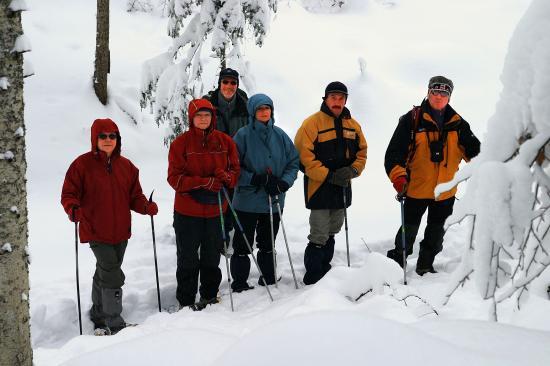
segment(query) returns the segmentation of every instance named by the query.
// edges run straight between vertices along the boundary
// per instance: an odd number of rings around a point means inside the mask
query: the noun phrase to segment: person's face
[[[236,80],[232,78],[223,78],[221,81],[220,86],[220,90],[223,97],[227,100],[231,100],[235,94],[237,90],[237,80]]]
[[[428,100],[430,105],[432,109],[440,111],[444,109],[447,105],[448,104],[450,99],[450,95],[446,92],[445,91],[433,90],[433,89],[428,91]]]
[[[325,99],[325,102],[327,106],[331,111],[335,117],[337,117],[341,114],[346,103],[346,95],[341,93],[329,93]]]
[[[210,127],[212,116],[210,112],[206,111],[200,111],[195,114],[193,118],[193,123],[195,127],[201,130],[204,130]]]
[[[117,136],[115,132],[102,132],[98,134],[98,141],[97,146],[100,151],[104,152],[108,155],[106,156],[111,156],[111,155],[115,148],[117,143]]]
[[[266,123],[270,120],[271,116],[271,108],[267,105],[260,105],[256,110],[255,115],[255,119],[265,124]]]

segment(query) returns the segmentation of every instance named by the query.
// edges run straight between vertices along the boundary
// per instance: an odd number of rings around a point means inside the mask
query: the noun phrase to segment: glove
[[[270,175],[266,174],[254,174],[251,179],[251,185],[256,186],[263,186],[267,185],[267,184],[270,179]]]
[[[403,195],[406,192],[408,184],[407,178],[405,175],[401,175],[396,178],[392,181],[393,186],[399,195]]]
[[[348,181],[358,176],[357,172],[354,167],[349,166],[345,166],[347,167],[343,167],[336,170],[335,173],[339,178],[344,180],[348,180]]]
[[[289,185],[283,180],[274,177],[271,179],[269,179],[268,184],[265,185],[265,189],[267,193],[271,196],[279,195],[280,194],[287,191],[289,189]]]
[[[149,202],[147,206],[146,207],[146,214],[150,216],[153,216],[157,214],[158,212],[158,207],[156,203],[154,202]]]
[[[223,185],[221,181],[219,179],[212,177],[206,179],[208,179],[208,182],[204,188],[205,189],[209,191],[217,193],[218,192],[222,189]]]
[[[326,180],[331,184],[336,185],[342,187],[347,187],[349,184],[350,179],[345,179],[341,177],[341,173],[340,175],[336,174],[336,172],[329,172],[329,173]]]
[[[82,211],[78,206],[73,206],[71,210],[71,214],[69,214],[69,217],[70,221],[75,222],[80,222],[83,220],[83,216]]]
[[[215,170],[215,177],[222,182],[225,186],[229,186],[231,184],[232,180],[231,175],[227,172],[224,170],[220,168],[219,168]]]

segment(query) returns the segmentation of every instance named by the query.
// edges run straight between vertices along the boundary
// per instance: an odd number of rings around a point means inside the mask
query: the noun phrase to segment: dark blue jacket
[[[239,129],[234,138],[238,149],[241,168],[241,172],[233,198],[233,204],[236,209],[241,211],[259,213],[269,213],[268,195],[264,189],[251,185],[252,175],[266,173],[270,168],[272,175],[285,181],[291,187],[297,177],[299,166],[299,158],[298,153],[291,139],[281,128],[274,126],[273,109],[273,101],[265,94],[256,94],[249,99],[247,104],[249,123],[245,126]],[[254,119],[256,109],[262,105],[270,105],[272,112],[272,117],[266,125]],[[283,209],[285,194],[279,194],[279,201]],[[272,209],[277,212],[275,205]]]

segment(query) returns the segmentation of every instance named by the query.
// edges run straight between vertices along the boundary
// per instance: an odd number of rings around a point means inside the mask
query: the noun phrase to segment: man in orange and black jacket
[[[304,262],[306,270],[303,280],[306,285],[314,284],[324,276],[331,268],[331,261],[333,257],[335,242],[334,235],[339,232],[344,222],[344,210],[352,204],[351,180],[359,176],[365,168],[367,156],[367,144],[360,125],[351,115],[350,111],[345,106],[348,96],[348,89],[343,83],[336,81],[327,85],[320,110],[306,119],[296,134],[295,145],[299,153],[301,169],[304,174],[304,192],[306,207],[311,210],[309,219],[310,227],[309,241],[304,254]]]
[[[423,239],[420,243],[420,250],[415,271],[420,275],[436,272],[433,266],[434,258],[442,249],[445,220],[451,215],[455,199],[456,187],[435,198],[434,189],[438,184],[450,181],[456,172],[462,159],[469,161],[480,152],[480,142],[472,132],[469,125],[449,104],[450,97],[454,87],[451,80],[442,76],[436,76],[429,79],[427,96],[419,107],[415,107],[401,118],[388,146],[385,157],[385,169],[398,194],[404,197],[404,217],[406,248],[406,254],[410,256],[423,214],[428,210],[427,225]],[[387,256],[403,266],[401,227],[395,237],[395,249],[388,251]]]

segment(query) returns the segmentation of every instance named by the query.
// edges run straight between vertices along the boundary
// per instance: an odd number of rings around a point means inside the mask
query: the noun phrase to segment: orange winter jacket
[[[451,180],[458,169],[462,159],[468,161],[477,155],[480,150],[480,143],[471,130],[469,124],[448,105],[445,110],[443,127],[441,131],[430,114],[430,108],[426,100],[419,108],[418,122],[414,121],[414,109],[402,116],[389,144],[385,156],[385,169],[391,181],[400,176],[407,175],[409,183],[406,196],[419,199],[435,199],[434,190],[437,185]],[[441,162],[435,162],[431,161],[430,143],[439,140],[443,142],[443,158]],[[443,200],[455,196],[457,188],[455,188],[441,194],[436,200]]]

